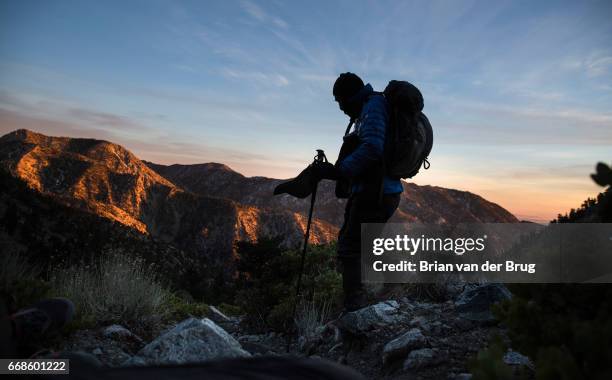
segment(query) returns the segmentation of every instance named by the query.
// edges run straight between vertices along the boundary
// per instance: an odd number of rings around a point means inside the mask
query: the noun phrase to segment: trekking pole
[[[313,213],[317,190],[318,185],[318,181],[314,183],[312,192],[307,225],[304,237],[304,242],[301,256],[299,273],[296,288],[291,321],[294,322],[298,303],[303,273],[305,264],[305,260]],[[323,150],[318,149],[317,154],[314,159],[313,165],[319,163],[328,162]],[[293,334],[289,334],[287,341],[286,352],[289,352],[290,347],[292,340]]]

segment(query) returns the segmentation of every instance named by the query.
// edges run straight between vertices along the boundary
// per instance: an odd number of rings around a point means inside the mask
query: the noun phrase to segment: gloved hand
[[[318,181],[324,179],[337,180],[339,176],[337,169],[334,165],[328,162],[316,162],[311,165],[312,169],[313,177]]]

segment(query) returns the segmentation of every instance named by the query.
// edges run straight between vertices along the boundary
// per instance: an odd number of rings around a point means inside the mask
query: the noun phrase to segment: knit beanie
[[[355,74],[350,72],[340,74],[335,82],[333,88],[333,94],[336,100],[340,102],[347,101],[356,94],[364,87],[364,83],[360,77]]]

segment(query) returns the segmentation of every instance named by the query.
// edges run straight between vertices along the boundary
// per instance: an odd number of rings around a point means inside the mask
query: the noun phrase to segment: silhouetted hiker
[[[370,84],[366,84],[355,74],[348,72],[340,75],[333,86],[333,94],[340,108],[351,119],[344,138],[344,143],[336,164],[320,164],[315,171],[317,177],[337,180],[336,194],[341,197],[348,196],[343,223],[338,236],[337,251],[343,278],[344,306],[347,311],[352,311],[365,306],[365,295],[361,281],[361,223],[386,223],[397,208],[403,188],[399,178],[392,178],[384,175],[383,163],[386,133],[389,122],[389,106],[386,99],[381,93],[375,92]],[[350,131],[352,125],[354,130]]]
[[[316,186],[321,179],[336,180],[336,197],[348,198],[343,224],[339,232],[337,248],[345,298],[345,310],[352,311],[366,305],[361,280],[361,224],[366,223],[386,223],[397,208],[403,188],[400,179],[414,177],[422,167],[429,169],[428,158],[433,146],[433,128],[423,112],[424,104],[422,93],[410,82],[390,80],[383,93],[375,92],[370,84],[365,85],[358,75],[348,72],[340,75],[334,84],[333,93],[340,109],[351,118],[344,135],[344,141],[335,166],[325,160],[316,160],[293,179],[277,186],[274,190],[274,195],[286,193],[302,199],[316,192]]]

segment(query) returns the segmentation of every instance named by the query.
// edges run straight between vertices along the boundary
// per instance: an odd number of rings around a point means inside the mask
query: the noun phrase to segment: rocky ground
[[[504,331],[496,324],[489,305],[512,296],[503,285],[490,284],[466,288],[451,300],[440,303],[426,303],[405,298],[383,301],[348,314],[314,329],[308,334],[293,340],[288,354],[286,350],[286,336],[272,332],[264,334],[251,334],[240,325],[240,319],[226,316],[214,307],[206,319],[191,318],[172,326],[151,341],[146,341],[121,326],[115,325],[95,330],[85,330],[74,332],[63,349],[87,352],[95,356],[104,366],[117,366],[188,362],[230,357],[244,357],[266,355],[292,355],[326,359],[352,367],[371,379],[471,379],[467,364],[468,360],[487,344],[493,334],[504,335]],[[508,364],[533,368],[529,359],[517,352],[509,351],[504,359]]]

